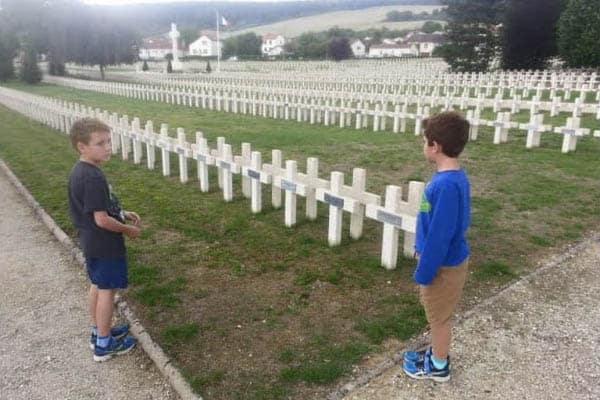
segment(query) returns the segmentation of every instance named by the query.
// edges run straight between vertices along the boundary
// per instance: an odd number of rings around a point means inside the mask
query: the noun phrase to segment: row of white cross
[[[469,137],[472,141],[477,140],[479,128],[482,126],[494,127],[493,144],[507,143],[508,139],[508,134],[510,129],[515,129],[527,131],[526,148],[540,147],[541,137],[542,133],[549,132],[559,133],[563,135],[563,141],[561,150],[562,154],[575,151],[578,138],[588,135],[592,133],[591,129],[580,127],[581,119],[575,116],[567,118],[566,126],[554,127],[543,123],[544,119],[544,115],[540,113],[531,115],[528,123],[521,123],[510,121],[510,113],[506,112],[501,112],[497,113],[496,120],[485,120],[480,118],[478,110],[468,110],[466,118],[470,124],[470,133]],[[600,130],[595,130],[592,136],[600,138]]]
[[[308,103],[289,103],[278,100],[260,100],[255,97],[249,101],[236,97],[206,96],[204,92],[195,94],[178,92],[158,96],[158,92],[154,92],[154,99],[186,105],[237,113],[247,113],[275,118],[294,119],[299,122],[322,123],[327,126],[336,124],[341,128],[354,125],[355,129],[364,129],[371,125],[374,132],[386,129],[387,121],[391,119],[391,130],[395,133],[407,131],[407,120],[414,120],[414,135],[420,135],[422,131],[422,121],[429,116],[429,108],[418,105],[415,113],[408,112],[408,101],[402,105],[396,104],[393,111],[387,111],[379,104],[375,104],[374,110],[368,102],[351,107],[350,101],[343,106],[333,106],[329,99],[325,105],[317,103],[314,98]],[[520,112],[521,102],[511,101],[511,112],[502,112],[498,98],[494,104],[494,110],[497,114],[496,120],[484,120],[479,117],[484,102],[476,103],[475,110],[467,111],[467,118],[471,124],[471,140],[477,140],[480,125],[494,127],[494,144],[507,142],[509,129],[525,130],[528,134],[526,148],[539,147],[541,133],[552,132],[564,134],[562,152],[567,153],[576,149],[577,138],[591,133],[590,129],[580,127],[580,116],[584,108],[579,98],[573,104],[572,117],[568,118],[565,125],[556,127],[543,124],[543,114],[539,113],[544,104],[536,100],[529,102],[530,122],[525,125],[510,121],[510,114]],[[81,88],[104,91],[116,88],[126,89],[112,93],[130,96],[141,96],[141,92],[126,92],[128,85],[60,79],[54,81]],[[561,110],[558,103],[553,101],[550,105],[550,116],[556,116]],[[442,109],[451,110],[454,103],[447,97]],[[459,102],[460,109],[465,110],[466,102]],[[595,116],[600,119],[600,102]],[[600,130],[594,132],[594,136],[600,136]]]
[[[496,84],[488,82],[471,83],[467,82],[444,82],[430,81],[425,75],[410,77],[405,76],[390,83],[377,82],[361,83],[343,83],[343,76],[333,82],[325,83],[320,80],[297,80],[291,76],[277,77],[249,77],[245,75],[237,77],[226,76],[222,77],[209,77],[194,75],[174,78],[151,74],[137,75],[114,76],[119,81],[125,80],[165,87],[169,90],[179,89],[204,90],[240,91],[264,88],[276,94],[283,95],[294,93],[301,93],[307,96],[327,96],[351,98],[360,98],[367,95],[370,100],[377,96],[381,102],[385,99],[379,96],[412,96],[410,95],[439,97],[443,96],[485,98],[493,98],[499,94],[502,98],[520,96],[523,100],[532,97],[540,99],[546,94],[551,98],[558,97],[559,92],[564,102],[571,101],[574,93],[579,91],[579,98],[586,99],[589,93],[595,93],[596,102],[600,100],[600,84],[579,84],[574,87],[570,85],[542,85],[530,86],[525,82],[513,82],[509,81]]]
[[[555,71],[542,70],[534,71],[497,71],[485,73],[448,73],[446,64],[439,59],[383,60],[346,61],[341,63],[321,62],[273,62],[269,63],[251,62],[222,63],[222,71],[228,70],[227,75],[211,74],[185,74],[169,75],[173,81],[183,78],[201,81],[204,87],[212,82],[242,86],[246,83],[251,86],[287,87],[296,90],[305,89],[336,90],[340,88],[345,91],[357,90],[364,93],[397,93],[399,86],[416,83],[429,86],[458,86],[485,90],[488,97],[491,92],[508,88],[526,91],[549,89],[565,91],[565,100],[570,98],[569,92],[573,90],[587,92],[596,91],[600,84],[598,74],[571,70]],[[152,73],[136,74],[122,71],[133,70],[133,66],[122,66],[119,71],[110,74],[118,79],[139,80],[141,75],[145,81],[167,81],[164,74],[157,75]],[[68,66],[69,70],[73,69],[81,71],[79,67]],[[197,65],[203,69],[205,65]],[[529,97],[523,93],[524,98]]]
[[[284,223],[289,227],[296,225],[296,204],[298,195],[306,199],[306,217],[310,220],[317,219],[317,201],[327,204],[329,208],[328,242],[330,246],[338,246],[342,240],[343,211],[350,213],[350,235],[354,240],[362,237],[364,217],[383,223],[383,234],[381,256],[382,265],[389,269],[396,267],[399,246],[398,241],[400,231],[404,231],[404,253],[412,256],[417,213],[424,188],[423,182],[410,182],[407,201],[402,200],[402,188],[391,185],[387,186],[384,205],[382,205],[380,196],[366,191],[366,170],[358,168],[353,169],[352,186],[344,185],[344,173],[333,171],[329,181],[318,177],[318,158],[308,158],[306,174],[298,172],[296,160],[288,160],[282,165],[283,156],[280,150],[272,150],[271,164],[263,164],[259,151],[252,151],[249,143],[242,144],[242,154],[238,157],[233,155],[231,146],[221,137],[217,139],[217,149],[210,149],[201,132],[196,132],[196,143],[189,143],[182,128],[177,128],[177,138],[169,137],[167,124],[161,124],[160,134],[153,133],[153,122],[147,121],[143,130],[137,117],[129,124],[128,117],[88,108],[59,100],[28,94],[10,89],[0,88],[0,102],[10,108],[66,133],[74,121],[85,116],[92,116],[102,119],[111,126],[113,153],[121,152],[122,159],[128,160],[132,154],[134,164],[141,164],[145,154],[147,167],[152,170],[156,161],[156,150],[160,151],[163,175],[170,176],[170,155],[175,154],[179,160],[179,178],[182,183],[188,183],[188,161],[193,160],[197,165],[199,188],[203,193],[209,191],[208,167],[216,167],[218,172],[218,185],[226,202],[233,200],[233,174],[242,175],[242,193],[251,199],[251,212],[256,213],[262,212],[262,185],[272,184],[272,206],[280,209],[284,195]]]
[[[411,106],[428,105],[432,108],[436,106],[485,109],[489,108],[496,112],[502,109],[510,109],[512,114],[532,107],[550,112],[554,116],[561,112],[570,112],[577,116],[585,114],[595,115],[600,120],[600,88],[596,91],[595,98],[596,103],[586,103],[586,93],[582,91],[575,101],[563,101],[552,88],[549,92],[549,101],[541,101],[543,93],[539,88],[532,98],[528,99],[530,93],[525,88],[522,94],[517,94],[514,86],[504,94],[504,90],[497,92],[492,99],[478,88],[471,90],[467,87],[435,87],[428,91],[419,89],[412,85],[386,94],[345,91],[302,90],[291,88],[278,88],[269,83],[231,84],[168,80],[150,84],[146,82],[134,84],[130,83],[104,82],[52,77],[46,77],[47,82],[66,86],[135,98],[206,108],[216,102],[215,108],[221,109],[246,107],[246,104],[256,103],[260,104],[271,103],[291,107],[337,106],[370,108],[369,104],[379,104],[384,111],[398,104],[407,104]],[[562,94],[570,99],[572,92],[568,91]]]

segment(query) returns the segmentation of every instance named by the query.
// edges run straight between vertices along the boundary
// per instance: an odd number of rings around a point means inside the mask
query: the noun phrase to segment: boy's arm
[[[459,193],[458,188],[453,185],[443,185],[440,189],[432,206],[433,212],[427,235],[424,241],[424,245],[420,255],[418,264],[413,276],[414,280],[421,285],[427,285],[431,283],[443,261],[448,251],[450,242],[455,232],[458,223],[459,205]]]
[[[137,226],[124,224],[120,222],[114,218],[108,215],[107,211],[96,211],[92,214],[94,215],[94,220],[97,226],[103,229],[118,233],[125,233],[128,237],[133,238],[138,237],[140,230]]]

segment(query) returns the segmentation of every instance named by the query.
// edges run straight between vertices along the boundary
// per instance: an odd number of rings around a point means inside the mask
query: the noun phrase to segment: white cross
[[[563,153],[567,153],[576,149],[577,136],[582,136],[590,133],[590,129],[580,128],[580,118],[576,117],[568,117],[566,126],[560,127],[555,127],[553,132],[563,134],[563,140],[561,152]]]
[[[241,156],[234,156],[234,162],[242,167],[246,167],[251,165],[251,143],[242,143],[241,148]],[[243,196],[247,198],[251,198],[251,183],[250,178],[242,174],[242,190]]]
[[[159,139],[156,142],[156,146],[161,149],[162,168],[163,176],[170,176],[170,151],[172,151],[173,146],[170,138],[168,135],[168,125],[164,123],[161,124]]]
[[[129,157],[130,147],[130,131],[128,119],[128,115],[123,115],[120,120],[120,124],[119,129],[120,133],[121,147],[122,159],[126,161]]]
[[[396,267],[398,254],[398,241],[400,229],[405,232],[404,249],[404,255],[412,255],[414,251],[414,241],[416,230],[417,215],[424,188],[424,183],[413,181],[409,183],[409,193],[407,202],[402,201],[402,189],[397,186],[390,185],[386,187],[385,206],[383,207],[372,204],[367,205],[366,210],[366,216],[377,221],[383,222],[383,233],[381,257],[381,263],[387,269],[393,269]]]
[[[209,191],[208,165],[215,165],[215,160],[210,154],[210,149],[208,148],[207,141],[203,136],[202,132],[197,131],[196,134],[196,144],[192,145],[193,156],[197,163],[197,172],[200,190],[205,193]]]
[[[242,166],[242,176],[250,178],[251,192],[251,209],[254,214],[262,212],[262,184],[269,184],[273,181],[271,175],[262,170],[262,162],[261,153],[257,151],[253,151],[251,154],[251,166]]]
[[[427,118],[429,111],[428,106],[423,109],[420,107],[418,107],[417,112],[415,116],[415,129],[414,133],[416,137],[417,136],[421,135],[422,131],[422,124],[423,120]]]
[[[357,201],[356,210],[351,215],[350,234],[353,239],[358,239],[362,236],[363,224],[365,209],[365,205],[370,204],[379,205],[381,202],[381,196],[366,192],[366,170],[359,168],[353,168],[353,175],[352,186],[343,185],[340,192],[340,195],[351,198]]]
[[[527,130],[526,148],[539,147],[540,145],[541,133],[549,131],[551,127],[543,124],[544,115],[540,113],[541,114],[531,115],[529,123],[519,124],[519,129]]]
[[[188,180],[188,171],[187,158],[192,156],[192,151],[189,144],[186,139],[184,128],[178,127],[177,130],[177,142],[174,148],[175,151],[178,155],[179,162],[180,182],[185,184]]]
[[[480,113],[479,109],[474,109],[476,110],[468,110],[467,112],[467,116],[466,118],[470,125],[469,139],[473,141],[477,140],[479,126],[482,124],[480,120]]]
[[[217,140],[217,149],[215,150],[211,150],[211,155],[216,158],[223,158],[223,154],[225,142],[225,138],[223,137],[218,137]],[[219,168],[218,169],[218,185],[219,189],[223,189],[223,170]]]
[[[154,148],[156,139],[153,130],[153,125],[152,121],[147,121],[145,127],[144,133],[140,140],[146,144],[147,165],[148,169],[154,169],[155,159],[155,150]]]
[[[489,125],[495,128],[494,135],[493,143],[498,144],[507,142],[508,138],[508,130],[514,125],[510,121],[510,113],[498,113],[496,121],[491,121]]]
[[[218,169],[222,171],[223,187],[222,186],[224,199],[227,203],[233,200],[232,174],[239,174],[241,170],[240,166],[233,161],[231,145],[227,144],[223,144],[223,158],[215,158],[215,163]]]
[[[306,186],[306,217],[310,220],[315,220],[317,217],[317,212],[316,189],[318,188],[329,189],[329,181],[319,178],[319,172],[318,159],[310,156],[307,160],[306,174],[298,173],[297,180]]]
[[[272,159],[271,164],[263,164],[263,170],[268,173],[272,176],[274,181],[277,176],[282,177],[285,173],[285,169],[282,168],[282,154],[281,150],[275,149],[272,152]],[[281,194],[281,189],[273,185],[272,190],[272,204],[273,208],[277,209],[281,207]]]
[[[335,171],[331,173],[330,188],[329,190],[319,188],[316,191],[316,196],[319,201],[329,204],[329,219],[328,242],[331,247],[339,245],[342,239],[342,228],[343,210],[347,211],[355,214],[358,203],[354,199],[342,196],[341,193],[343,185],[344,177],[343,173]]]
[[[285,191],[285,224],[288,228],[296,224],[296,195],[306,196],[306,186],[298,181],[297,164],[295,160],[286,160],[285,176],[277,175],[273,175],[273,186],[281,189]]]
[[[140,119],[137,116],[132,122],[132,126],[131,137],[133,144],[133,150],[134,164],[141,164],[141,159],[143,155],[141,137]]]

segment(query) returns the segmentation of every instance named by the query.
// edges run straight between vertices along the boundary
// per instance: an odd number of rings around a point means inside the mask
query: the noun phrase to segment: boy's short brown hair
[[[423,121],[424,131],[424,135],[429,145],[432,146],[434,141],[442,146],[442,152],[449,157],[455,158],[459,156],[468,141],[469,131],[469,123],[460,113],[452,111],[440,113],[428,118]]]
[[[110,127],[106,124],[98,119],[94,118],[83,118],[76,121],[72,126],[70,130],[70,135],[71,143],[74,149],[78,151],[77,144],[80,142],[85,144],[89,144],[90,137],[93,132],[110,132]]]

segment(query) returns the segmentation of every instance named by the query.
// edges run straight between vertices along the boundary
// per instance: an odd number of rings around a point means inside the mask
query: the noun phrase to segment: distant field
[[[421,26],[426,21],[383,22],[386,18],[387,13],[394,10],[401,11],[411,11],[414,13],[419,13],[425,11],[429,13],[435,9],[442,8],[439,6],[424,6],[408,5],[404,6],[399,5],[395,6],[375,7],[358,10],[350,10],[327,13],[306,17],[291,19],[271,24],[258,26],[241,30],[229,32],[228,36],[250,32],[254,32],[260,35],[271,32],[281,34],[287,37],[296,37],[305,32],[312,31],[323,31],[335,26],[357,30],[363,30],[371,28],[380,28],[385,27],[389,29],[410,29]]]

